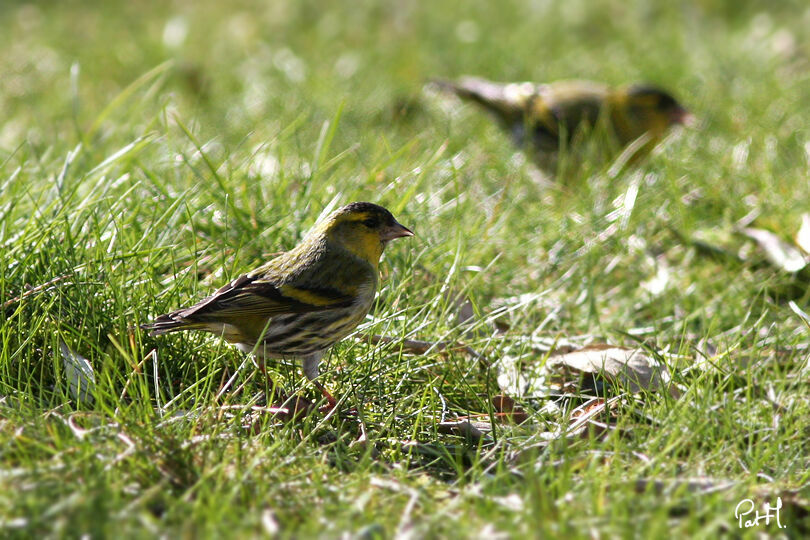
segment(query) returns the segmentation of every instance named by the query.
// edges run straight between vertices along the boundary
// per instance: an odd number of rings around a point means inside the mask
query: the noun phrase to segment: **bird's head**
[[[626,88],[626,100],[627,116],[645,130],[656,136],[661,135],[669,127],[676,124],[691,125],[695,117],[675,99],[671,94],[655,86],[643,84],[637,84]]]
[[[364,202],[354,202],[335,211],[324,221],[322,232],[329,241],[337,244],[361,258],[376,266],[388,242],[397,238],[413,236],[413,232],[399,223],[387,209],[372,203]]]

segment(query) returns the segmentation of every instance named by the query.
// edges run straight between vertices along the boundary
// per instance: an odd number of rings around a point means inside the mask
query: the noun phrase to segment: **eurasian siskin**
[[[582,134],[603,122],[609,133],[618,143],[616,150],[638,141],[631,159],[637,159],[650,151],[672,125],[691,123],[693,116],[666,91],[651,85],[637,84],[616,88],[595,82],[582,80],[563,80],[546,84],[524,83],[497,83],[478,78],[467,77],[455,82],[438,80],[433,82],[440,88],[452,92],[459,97],[476,103],[492,113],[501,126],[509,133],[517,146],[528,151],[537,165],[546,170],[555,170],[560,147],[576,148]]]
[[[252,352],[260,359],[286,357],[302,357],[304,373],[323,393],[332,408],[336,401],[317,380],[319,363],[326,349],[351,333],[367,314],[375,297],[378,280],[378,264],[386,244],[396,238],[414,236],[411,231],[399,223],[386,208],[367,202],[355,202],[338,209],[316,225],[296,247],[252,271],[237,278],[197,304],[157,317],[153,323],[142,325],[153,336],[183,330],[200,330],[217,334],[243,351]]]

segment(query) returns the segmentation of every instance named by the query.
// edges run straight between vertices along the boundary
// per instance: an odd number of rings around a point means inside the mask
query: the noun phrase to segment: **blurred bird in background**
[[[632,145],[629,161],[635,161],[648,153],[666,134],[668,129],[675,125],[690,125],[694,118],[669,92],[651,85],[637,84],[615,88],[597,82],[582,80],[563,80],[545,84],[525,83],[498,83],[478,78],[466,77],[457,81],[435,80],[431,82],[441,90],[453,93],[460,98],[477,104],[491,113],[517,146],[525,150],[540,168],[550,172],[555,172],[560,151],[564,148],[576,151],[580,143],[597,127],[603,126],[614,141],[612,154]]]

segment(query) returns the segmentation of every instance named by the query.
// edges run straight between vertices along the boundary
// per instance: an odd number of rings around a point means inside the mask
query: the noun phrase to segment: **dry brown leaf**
[[[94,391],[96,382],[93,368],[89,360],[69,348],[67,344],[60,337],[59,344],[60,350],[63,360],[63,367],[65,376],[68,380],[70,393],[78,401],[85,401],[92,404],[94,400],[92,393]]]
[[[517,423],[522,423],[528,419],[528,414],[510,397],[506,395],[497,395],[492,398],[492,403],[495,411],[509,418]]]
[[[457,314],[456,323],[462,325],[473,319],[475,315],[472,303],[467,297],[460,297],[456,299]]]
[[[577,436],[581,438],[598,438],[608,433],[613,427],[606,423],[598,421],[597,418],[610,408],[614,407],[618,398],[615,397],[608,401],[601,398],[594,398],[574,409],[570,414],[571,423],[565,427],[565,432],[568,437]]]
[[[784,241],[777,235],[769,231],[762,229],[746,227],[739,229],[740,233],[755,241],[764,253],[768,261],[774,266],[788,273],[795,273],[802,269],[807,265],[807,261],[801,252],[794,246]]]
[[[567,430],[574,430],[592,421],[606,411],[615,408],[620,396],[615,396],[607,400],[600,398],[593,398],[580,405],[572,411],[570,417],[572,421]]]
[[[644,390],[654,391],[669,386],[670,393],[676,398],[677,389],[669,384],[671,379],[665,365],[650,357],[640,350],[601,344],[586,347],[576,351],[550,357],[545,366],[552,382],[565,387],[571,384],[574,377],[579,378],[583,375],[599,376],[634,393]]]
[[[573,410],[571,413],[571,418],[576,419],[585,416],[591,417],[601,412],[606,409],[607,403],[603,398],[594,398]]]

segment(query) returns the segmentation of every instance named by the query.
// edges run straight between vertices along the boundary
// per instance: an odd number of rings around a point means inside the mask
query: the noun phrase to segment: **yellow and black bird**
[[[388,242],[397,238],[413,236],[411,231],[399,223],[386,208],[367,202],[355,202],[336,210],[313,227],[300,244],[256,269],[237,278],[197,304],[157,317],[154,322],[141,326],[153,336],[182,330],[200,330],[213,333],[236,345],[242,351],[254,353],[259,359],[293,357],[302,358],[304,374],[320,389],[332,408],[337,402],[316,379],[320,359],[328,348],[351,333],[365,317],[371,308],[377,289],[379,260]]]
[[[492,113],[499,123],[510,135],[517,146],[530,152],[532,158],[543,169],[554,170],[561,147],[572,148],[577,146],[579,136],[603,122],[609,133],[622,148],[633,143],[639,145],[632,158],[637,159],[651,150],[664,136],[670,127],[677,124],[691,124],[693,117],[670,93],[652,85],[635,84],[618,88],[587,80],[563,80],[545,84],[525,83],[498,83],[478,78],[467,77],[455,82],[442,80],[433,81],[439,88],[453,93],[462,99],[472,101]]]

